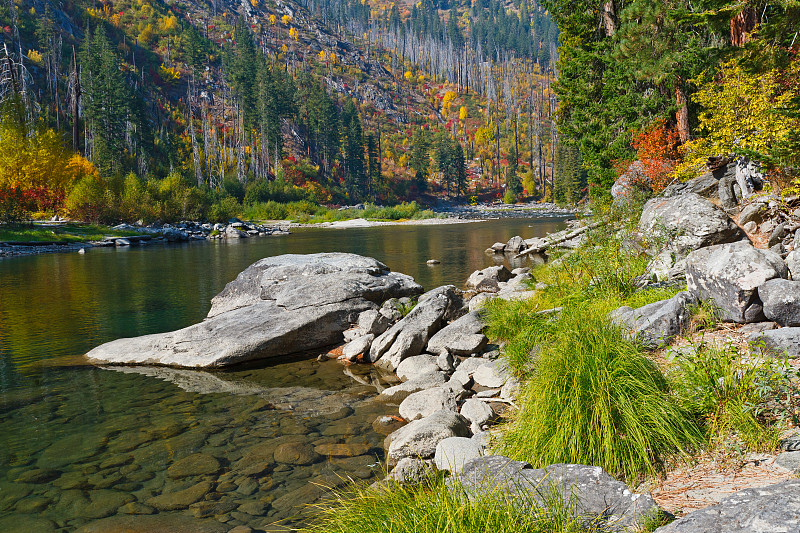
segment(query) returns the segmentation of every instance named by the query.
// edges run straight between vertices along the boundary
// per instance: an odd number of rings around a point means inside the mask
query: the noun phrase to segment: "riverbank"
[[[29,225],[5,226],[0,232],[0,258],[63,252],[81,252],[96,247],[122,246],[287,235],[290,229],[305,228],[322,228],[345,229],[401,225],[408,226],[445,225],[508,218],[570,218],[576,215],[576,210],[547,203],[543,204],[530,203],[510,206],[505,204],[483,204],[475,206],[455,206],[451,204],[440,204],[435,211],[421,210],[413,203],[390,208],[362,205],[326,211],[319,217],[302,222],[290,220],[261,220],[257,222],[232,219],[225,223],[209,223],[186,221],[170,224],[153,224],[149,225],[121,224],[112,227],[63,221],[37,221]],[[409,216],[395,220],[381,218],[366,218],[370,213],[377,216]]]

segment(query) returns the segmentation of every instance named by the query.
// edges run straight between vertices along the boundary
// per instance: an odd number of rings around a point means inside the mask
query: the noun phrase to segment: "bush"
[[[566,307],[546,338],[537,340],[533,370],[519,397],[520,409],[506,426],[499,450],[513,458],[530,462],[536,467],[563,462],[600,466],[612,475],[632,480],[655,474],[668,456],[686,452],[701,441],[701,433],[690,414],[674,401],[665,378],[654,363],[650,360],[618,330],[603,321],[603,311],[584,305]]]
[[[281,203],[285,203],[306,200],[310,199],[308,193],[303,189],[292,184],[286,180],[278,179],[270,181],[261,179],[254,181],[248,184],[244,195],[243,203],[248,205],[273,201]]]
[[[106,183],[100,178],[90,174],[79,180],[67,196],[66,201],[66,207],[70,215],[76,219],[98,223],[99,222],[108,221],[113,218],[113,206],[114,200],[113,196],[107,189]]]
[[[512,204],[516,203],[517,198],[513,191],[510,189],[506,189],[503,198],[503,202],[506,204]]]
[[[501,490],[468,492],[456,483],[447,484],[440,478],[430,482],[412,486],[392,484],[389,489],[376,490],[371,488],[355,489],[337,494],[332,500],[314,507],[316,514],[308,528],[301,530],[310,533],[371,533],[380,532],[403,533],[544,533],[554,532],[570,533],[603,531],[577,518],[574,503],[562,501],[557,495],[545,494],[541,502],[521,496],[515,500]]]
[[[208,219],[212,222],[226,222],[232,218],[237,217],[242,210],[242,207],[234,197],[226,196],[213,203],[209,211]]]

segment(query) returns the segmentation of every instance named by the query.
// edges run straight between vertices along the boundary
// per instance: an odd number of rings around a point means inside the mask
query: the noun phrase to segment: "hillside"
[[[556,103],[551,88],[557,31],[542,7],[534,3],[477,3],[469,8],[441,3],[398,4],[347,2],[240,2],[143,1],[69,2],[57,5],[37,0],[22,0],[4,6],[0,12],[5,73],[2,91],[4,107],[5,168],[2,197],[4,218],[12,219],[26,212],[65,211],[80,218],[98,220],[132,219],[225,218],[244,211],[267,216],[263,209],[249,209],[269,201],[346,204],[367,201],[386,203],[437,196],[486,198],[502,196],[577,197],[579,172],[575,163],[558,184],[553,178],[554,157],[561,148],[553,124]]]

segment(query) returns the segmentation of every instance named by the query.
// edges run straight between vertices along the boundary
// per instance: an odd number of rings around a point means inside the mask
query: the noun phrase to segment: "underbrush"
[[[572,502],[564,501],[556,494],[546,494],[538,502],[528,495],[514,498],[500,490],[468,492],[456,483],[446,484],[442,477],[417,485],[391,484],[390,489],[352,488],[313,508],[312,524],[302,531],[310,533],[351,533],[380,532],[403,533],[543,533],[557,532],[566,533],[591,533],[605,531],[598,525],[588,524],[576,517],[575,507]]]
[[[785,361],[741,355],[732,345],[716,346],[701,341],[700,344],[673,351],[674,368],[670,375],[679,403],[685,406],[697,416],[705,432],[707,446],[713,448],[722,445],[732,437],[739,440],[748,450],[763,451],[775,449],[780,434],[789,422],[797,426],[800,409],[800,391],[797,386],[797,373]]]

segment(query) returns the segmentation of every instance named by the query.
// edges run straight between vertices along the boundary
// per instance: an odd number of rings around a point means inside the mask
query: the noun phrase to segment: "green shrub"
[[[713,446],[732,432],[739,437],[749,449],[758,450],[774,449],[780,432],[784,429],[789,418],[796,424],[796,415],[800,401],[800,392],[792,380],[791,368],[784,363],[770,358],[760,359],[740,355],[734,346],[716,347],[702,342],[698,345],[675,351],[674,361],[678,368],[671,376],[682,403],[700,418],[709,444]]]
[[[101,178],[90,175],[79,180],[67,196],[65,206],[71,217],[81,220],[95,222],[108,221],[113,218],[113,209],[114,199],[112,194],[107,190],[106,185]]]
[[[309,199],[308,192],[283,179],[269,180],[262,179],[253,181],[247,185],[243,199],[243,203],[249,205],[272,201],[283,203],[305,200]]]
[[[565,533],[594,532],[603,530],[577,518],[573,502],[564,501],[556,495],[545,494],[542,503],[523,497],[513,500],[505,493],[499,490],[468,493],[456,483],[448,485],[440,478],[427,483],[413,486],[391,484],[391,490],[364,488],[339,493],[333,499],[314,507],[310,526],[302,530],[308,533],[479,533],[545,533],[556,532]]]
[[[512,204],[516,203],[517,199],[515,194],[514,193],[511,189],[506,189],[503,198],[503,202],[506,204]]]
[[[234,197],[226,196],[213,203],[210,208],[208,217],[211,222],[226,222],[232,218],[237,217],[242,210],[242,207]]]
[[[668,456],[686,452],[701,441],[701,434],[691,415],[672,398],[666,379],[655,364],[618,330],[604,322],[604,309],[576,304],[565,309],[546,337],[536,339],[531,374],[518,399],[519,409],[505,426],[498,450],[516,459],[528,461],[537,467],[562,462],[601,466],[612,475],[632,480],[655,474]]]

